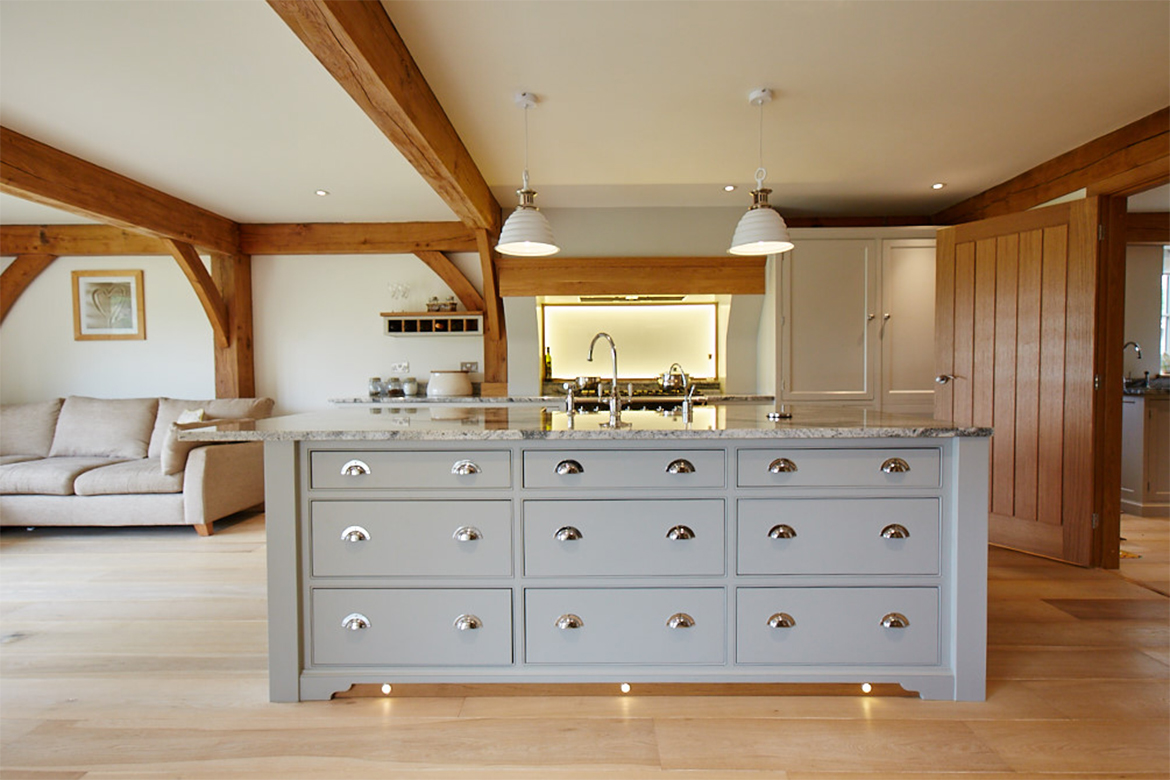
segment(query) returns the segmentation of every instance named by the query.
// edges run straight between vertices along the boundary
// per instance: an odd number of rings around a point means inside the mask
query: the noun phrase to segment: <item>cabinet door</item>
[[[934,239],[897,239],[884,241],[881,280],[882,295],[878,331],[881,348],[881,409],[930,415],[933,411],[934,395],[934,349],[935,243]]]
[[[781,256],[781,328],[779,395],[783,401],[875,401],[876,357],[875,341],[877,315],[877,241],[854,239],[802,239],[792,251]]]

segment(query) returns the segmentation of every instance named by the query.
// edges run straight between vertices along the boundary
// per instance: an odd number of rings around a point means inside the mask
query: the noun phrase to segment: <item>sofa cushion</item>
[[[49,457],[106,457],[120,459],[145,458],[158,407],[158,399],[104,399],[70,396],[63,403]]]
[[[174,493],[181,492],[183,488],[183,472],[171,475],[163,474],[157,458],[145,458],[117,463],[90,470],[78,476],[74,483],[74,490],[77,495],[110,495],[154,493]]]
[[[119,462],[109,458],[58,457],[9,464],[0,466],[0,494],[68,495],[74,494],[74,485],[77,478],[89,470]]]
[[[272,398],[254,398],[191,400],[164,398],[160,399],[158,412],[151,437],[147,455],[151,457],[161,456],[171,425],[177,421],[182,412],[203,409],[205,419],[234,419],[241,418],[262,419],[271,415],[274,403]]]
[[[0,455],[0,465],[6,465],[14,463],[24,462],[42,459],[38,456],[30,455]]]
[[[37,456],[43,457],[49,454],[62,403],[61,398],[46,402],[5,405],[0,407],[0,455],[6,456],[15,455]]]

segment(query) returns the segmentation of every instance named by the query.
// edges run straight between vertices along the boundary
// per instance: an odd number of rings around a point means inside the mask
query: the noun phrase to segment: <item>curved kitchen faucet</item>
[[[629,423],[622,423],[620,419],[621,401],[618,386],[617,352],[615,343],[611,336],[604,332],[599,332],[592,338],[587,359],[592,363],[594,347],[597,341],[603,338],[608,342],[611,352],[613,376],[611,385],[610,410],[610,421],[604,425],[613,428],[628,427]]]
[[[1142,351],[1140,345],[1135,341],[1127,341],[1123,346],[1123,352],[1131,346],[1133,346],[1137,359],[1142,359]]]

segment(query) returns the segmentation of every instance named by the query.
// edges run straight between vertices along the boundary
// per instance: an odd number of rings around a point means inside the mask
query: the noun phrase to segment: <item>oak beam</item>
[[[1170,108],[1163,108],[1139,120],[1041,164],[980,194],[959,203],[934,215],[934,222],[940,225],[957,224],[1024,211],[1083,188],[1090,189],[1089,195],[1125,195],[1170,180]]]
[[[166,238],[165,242],[170,252],[191,284],[212,326],[217,346],[221,349],[229,347],[229,318],[226,305],[210,274],[192,245]]]
[[[27,287],[58,257],[52,254],[28,253],[18,255],[15,259],[0,275],[0,323],[4,320],[16,301]]]
[[[1170,212],[1133,212],[1127,214],[1125,222],[1126,236],[1126,243],[1133,244],[1165,244],[1170,243]]]
[[[229,342],[227,346],[215,345],[215,381],[217,398],[233,398],[256,397],[255,382],[253,336],[252,269],[250,256],[244,255],[229,255],[213,253],[211,257],[211,277],[223,300],[228,314]]]
[[[214,251],[235,252],[238,247],[238,226],[230,220],[6,128],[0,126],[0,148],[4,149],[0,162],[0,192],[66,211],[113,226],[146,233],[153,236],[172,239]]]
[[[170,253],[160,239],[123,229],[106,225],[0,225],[0,255],[17,255],[29,253],[47,253],[59,256],[120,256],[165,255]]]
[[[442,252],[428,251],[419,251],[414,254],[429,267],[449,286],[466,309],[470,311],[484,311],[484,299],[467,278]]]
[[[498,290],[496,268],[499,259],[494,250],[493,236],[483,229],[477,229],[476,233],[483,275],[484,323],[484,387],[480,390],[483,395],[506,395],[508,378],[506,325],[502,298]]]
[[[268,0],[275,11],[466,226],[497,232],[501,223],[500,208],[483,177],[381,4],[375,0]]]
[[[718,257],[611,257],[545,258],[501,257],[497,262],[500,295],[505,297],[547,295],[673,295],[698,294],[764,294],[766,257]]]
[[[835,216],[831,217],[817,216],[784,216],[785,222],[789,228],[837,228],[860,227],[926,227],[934,225],[934,217],[929,215],[913,215],[911,216]]]
[[[240,245],[242,253],[250,255],[359,254],[412,254],[418,251],[478,252],[474,231],[458,222],[398,222],[394,223],[285,223],[240,225]]]

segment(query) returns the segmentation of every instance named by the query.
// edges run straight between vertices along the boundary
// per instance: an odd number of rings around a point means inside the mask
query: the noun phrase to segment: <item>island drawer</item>
[[[828,448],[822,449],[772,448],[768,449],[741,449],[738,453],[738,486],[745,487],[933,487],[940,485],[940,451],[936,448]]]
[[[740,574],[939,574],[941,506],[938,498],[827,498],[823,499],[740,499],[737,506],[737,569]]]
[[[737,590],[737,664],[839,664],[934,665],[939,663],[939,601],[937,589],[926,587],[900,588],[741,588]]]
[[[585,665],[608,664],[723,664],[725,657],[726,633],[725,589],[721,588],[648,588],[606,589],[525,589],[525,660],[531,664]]]
[[[508,450],[494,451],[430,450],[408,451],[349,451],[315,450],[310,455],[311,487],[315,489],[442,489],[505,488],[511,486],[511,454]]]
[[[524,487],[529,488],[675,488],[722,487],[725,483],[725,459],[723,450],[664,450],[528,450],[523,453]]]
[[[439,666],[481,666],[512,664],[511,590],[507,589],[315,589],[312,593],[312,663],[319,665]]]
[[[311,502],[311,556],[313,576],[509,576],[512,572],[512,505],[510,501],[315,501]]]
[[[722,575],[725,569],[725,503],[718,499],[639,500],[525,501],[523,508],[524,569],[527,576]]]

